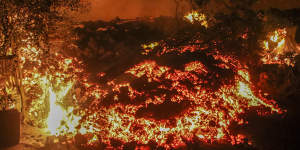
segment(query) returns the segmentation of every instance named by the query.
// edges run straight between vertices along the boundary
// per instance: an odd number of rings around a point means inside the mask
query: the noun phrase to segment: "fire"
[[[193,11],[184,16],[186,20],[187,19],[189,22],[193,23],[197,22],[201,24],[203,26],[207,28],[208,26],[208,24],[207,19],[205,14],[197,12],[198,11]]]
[[[34,119],[34,125],[43,126],[47,128],[51,135],[60,136],[75,136],[78,132],[76,128],[79,124],[79,120],[81,119],[81,116],[75,114],[74,110],[77,109],[71,105],[67,107],[73,99],[72,100],[71,96],[65,97],[71,91],[77,77],[76,74],[83,70],[75,66],[81,64],[77,60],[73,58],[69,58],[65,57],[60,54],[56,53],[52,53],[49,59],[54,59],[56,60],[49,63],[43,63],[42,58],[43,53],[41,49],[29,45],[22,49],[21,62],[21,67],[24,71],[23,83],[25,91],[26,97],[30,97],[32,100],[28,112],[28,119]],[[67,103],[66,105],[66,101],[70,101]],[[46,70],[43,68],[47,68]]]
[[[269,38],[268,40],[270,41],[267,41],[267,40],[262,43],[264,43],[264,47],[266,50],[270,50],[270,48],[269,43],[271,42],[275,43],[275,47],[273,49],[277,51],[279,52],[277,53],[282,53],[282,50],[285,43],[285,39],[287,32],[285,27],[284,29],[280,29],[276,30],[273,32],[269,34]]]
[[[32,103],[29,112],[31,117],[36,117],[43,121],[52,135],[73,137],[79,133],[88,138],[87,146],[102,142],[111,146],[114,139],[122,144],[133,142],[143,145],[153,142],[168,149],[185,145],[185,141],[191,141],[195,139],[208,143],[217,142],[225,142],[235,144],[241,143],[247,137],[241,134],[233,135],[229,129],[230,123],[237,122],[240,126],[248,122],[239,116],[258,106],[266,109],[261,112],[278,113],[284,112],[273,101],[256,94],[256,90],[251,81],[247,66],[242,65],[238,60],[231,56],[225,56],[215,49],[202,56],[210,59],[213,63],[209,65],[199,58],[189,62],[185,62],[175,67],[161,64],[158,60],[149,58],[138,63],[124,72],[125,78],[120,77],[106,83],[90,83],[80,61],[74,58],[68,58],[58,53],[51,54],[51,60],[44,72],[39,71],[43,63],[40,57],[41,53],[38,48],[28,46],[23,49],[25,55],[21,57],[24,70],[24,84],[26,88],[26,92],[32,94],[35,99]],[[169,48],[158,42],[142,45],[145,51],[144,55],[154,54],[150,56],[164,57],[170,53],[177,56],[187,53],[195,53],[204,51],[199,45],[189,45],[173,48]],[[276,50],[284,46],[284,30],[279,30],[273,34],[264,43],[265,50],[271,50],[272,42],[277,43]],[[198,22],[203,26],[208,27],[205,15],[197,12],[193,12],[185,16],[191,23]],[[40,115],[47,102],[49,102],[49,112],[46,117]],[[26,70],[28,64],[35,62],[36,66]],[[101,72],[96,74],[98,79],[107,75]],[[164,48],[157,49],[158,45]],[[230,76],[226,78],[221,75]],[[158,50],[153,52],[153,48]],[[84,107],[87,102],[88,106]]]
[[[269,33],[267,37],[267,40],[264,40],[262,46],[264,50],[263,54],[263,58],[261,59],[264,64],[285,64],[293,66],[293,62],[292,59],[284,56],[289,50],[286,50],[290,48],[287,45],[287,29],[285,28],[281,29],[278,29],[274,31]]]
[[[38,112],[40,106],[44,105],[45,101],[49,101],[49,112],[46,118],[45,122],[51,135],[73,137],[78,134],[85,135],[88,139],[87,145],[93,145],[101,142],[110,145],[113,139],[126,143],[136,141],[140,144],[148,144],[153,141],[159,145],[168,148],[177,147],[185,144],[184,140],[192,140],[195,138],[208,143],[216,141],[219,142],[239,143],[245,136],[240,134],[235,137],[230,133],[229,126],[232,122],[237,122],[241,125],[247,122],[239,117],[239,115],[245,113],[247,109],[258,106],[267,108],[272,112],[282,113],[282,110],[277,107],[272,100],[268,100],[255,94],[247,68],[239,63],[237,60],[229,56],[224,56],[217,52],[208,54],[221,63],[215,65],[215,67],[226,70],[230,70],[234,73],[233,82],[225,83],[216,89],[210,88],[217,81],[211,81],[211,77],[220,80],[220,75],[211,73],[212,70],[200,60],[193,61],[182,65],[181,69],[175,69],[169,66],[160,65],[156,60],[146,60],[133,66],[124,73],[130,76],[131,80],[114,81],[110,81],[106,85],[102,85],[95,83],[89,83],[87,77],[81,68],[76,65],[81,63],[74,59],[64,57],[56,53],[52,56],[57,60],[55,66],[50,66],[47,74],[43,74],[33,67],[34,72],[26,72],[24,83],[29,86],[39,86],[42,92],[34,103],[31,113]],[[187,52],[194,52],[202,49],[192,46],[187,46],[176,49],[164,48],[155,54],[161,56],[170,53],[176,53],[181,54]],[[79,106],[87,101],[87,99],[93,100],[88,108],[83,108],[71,106],[66,107],[66,101],[71,101]],[[136,84],[132,80],[138,80],[147,81],[142,84]],[[96,76],[102,78],[106,74],[100,73]],[[32,59],[31,61],[39,62],[39,60]],[[75,85],[80,89],[75,91]],[[74,72],[68,72],[71,68]]]
[[[82,118],[79,116],[74,115],[73,112],[74,108],[72,107],[65,109],[60,105],[59,105],[64,97],[68,92],[72,86],[74,84],[70,83],[60,91],[56,93],[54,92],[52,88],[49,88],[49,96],[50,106],[50,110],[47,121],[48,129],[52,135],[56,135],[57,136],[62,135],[75,134],[76,132],[76,128],[79,124],[79,120]]]

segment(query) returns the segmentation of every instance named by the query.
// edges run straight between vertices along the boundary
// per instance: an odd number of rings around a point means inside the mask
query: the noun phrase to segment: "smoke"
[[[121,18],[122,19],[133,19],[139,17],[146,17],[171,16],[175,16],[176,14],[176,4],[175,0],[91,0],[91,7],[88,14],[82,15],[81,18],[83,21],[94,20],[107,20],[105,21],[111,20],[117,17]],[[189,0],[177,0],[178,2],[177,13],[180,13],[185,12],[191,9],[191,4]]]

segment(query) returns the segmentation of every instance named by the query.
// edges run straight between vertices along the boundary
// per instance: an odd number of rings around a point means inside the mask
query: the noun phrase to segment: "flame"
[[[65,101],[73,101],[73,99],[65,97],[67,93],[69,93],[73,86],[77,78],[76,74],[83,71],[75,65],[80,65],[81,61],[80,63],[76,58],[67,58],[60,54],[56,53],[52,53],[47,57],[56,61],[42,61],[43,57],[43,51],[40,49],[29,45],[21,49],[20,57],[21,63],[21,67],[23,70],[23,83],[25,91],[26,96],[33,100],[30,104],[28,111],[28,118],[35,121],[31,121],[34,125],[47,127],[47,129],[51,135],[62,136],[74,136],[78,132],[76,128],[79,124],[79,120],[81,119],[81,116],[75,115],[74,110],[78,108],[70,106],[66,107]]]
[[[74,108],[72,107],[67,108],[69,109],[65,109],[60,105],[59,105],[64,97],[69,91],[74,83],[69,83],[65,88],[64,86],[60,92],[55,93],[52,88],[49,88],[49,96],[50,110],[49,115],[47,121],[48,129],[52,135],[56,135],[57,136],[61,135],[74,134],[76,133],[76,128],[79,124],[79,120],[82,118],[79,116],[74,115],[73,112]]]
[[[274,50],[276,50],[279,52],[277,53],[282,53],[282,50],[286,40],[285,37],[286,39],[286,35],[287,33],[286,28],[282,29],[275,30],[273,33],[272,32],[269,36],[269,38],[270,42],[274,42],[276,46],[275,45]],[[269,41],[264,41],[265,48],[268,50],[270,49],[269,46]]]
[[[292,62],[291,58],[285,58],[284,56],[287,50],[285,49],[288,49],[286,41],[287,41],[287,29],[285,28],[281,29],[278,29],[274,31],[269,33],[267,37],[267,40],[264,40],[262,46],[264,50],[262,59],[261,59],[264,64],[284,64],[292,66],[294,65],[293,60]],[[294,54],[293,57],[295,56]]]
[[[189,22],[193,23],[197,22],[201,24],[203,26],[207,28],[208,28],[208,24],[206,15],[202,13],[200,13],[196,11],[193,11],[184,16],[184,18],[188,20]]]
[[[63,120],[64,115],[65,116],[63,111],[60,106],[57,106],[56,101],[56,95],[50,87],[49,91],[50,97],[49,96],[50,100],[50,111],[48,119],[48,129],[50,130],[51,134],[56,135],[57,133],[56,134],[56,129],[59,128],[60,125],[62,120]]]

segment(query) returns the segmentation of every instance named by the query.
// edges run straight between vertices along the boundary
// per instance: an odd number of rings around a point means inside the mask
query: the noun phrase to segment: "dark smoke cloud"
[[[149,16],[153,17],[164,16],[175,16],[176,12],[176,5],[175,0],[91,0],[91,7],[88,14],[81,16],[82,20],[86,21],[87,20],[107,20],[105,21],[111,20],[117,17],[124,19],[133,19],[137,17],[142,17]],[[182,11],[186,11],[190,10],[191,6],[189,0],[181,0],[180,2],[180,6],[179,10]]]

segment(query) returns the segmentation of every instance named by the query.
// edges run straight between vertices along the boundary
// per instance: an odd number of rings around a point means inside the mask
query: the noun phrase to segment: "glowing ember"
[[[201,62],[195,61],[196,62],[192,62],[186,65],[185,67],[185,71],[189,71],[187,72],[193,71],[197,72],[201,74],[202,73],[208,73],[208,72],[206,68]]]
[[[142,48],[147,49],[148,48],[153,49],[160,44],[158,42],[154,42],[149,44],[148,45],[144,44],[143,43]]]
[[[186,19],[192,23],[198,22],[203,26],[207,28],[208,27],[208,23],[206,17],[206,15],[202,13],[200,13],[196,11],[193,11],[189,13],[185,16]]]
[[[145,62],[140,64],[136,67],[129,70],[125,73],[130,73],[137,77],[142,77],[143,75],[147,75],[149,83],[150,82],[153,80],[159,80],[158,78],[162,76],[165,72],[169,70],[169,68],[167,67],[163,67],[157,66],[156,62],[152,61],[147,61]]]
[[[147,45],[148,44],[143,44],[142,46],[143,50],[142,54],[144,55],[148,55],[153,49],[159,45],[159,43],[158,42],[155,42],[151,43]]]

